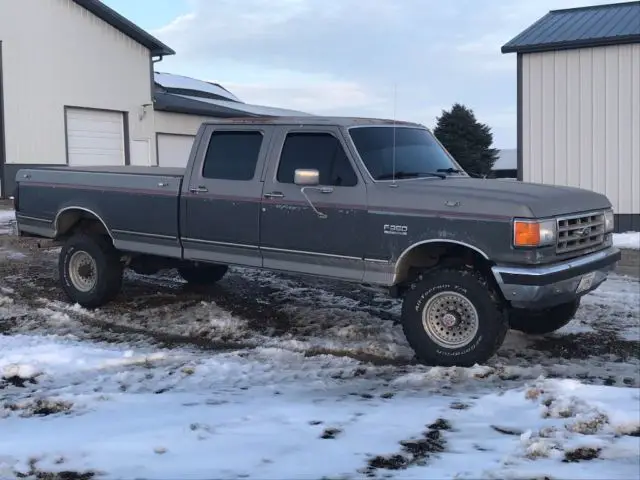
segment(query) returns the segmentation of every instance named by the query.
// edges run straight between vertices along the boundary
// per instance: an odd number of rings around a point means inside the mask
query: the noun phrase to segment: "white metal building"
[[[194,138],[201,123],[215,117],[221,118],[264,115],[269,116],[302,116],[308,113],[245,103],[221,85],[178,75],[155,72],[155,120],[157,149],[158,155],[157,162],[158,166],[182,167],[186,165]]]
[[[503,46],[502,53],[517,52],[518,156],[518,178],[525,181],[582,187],[606,194],[614,205],[618,231],[640,230],[640,1],[552,11]]]
[[[16,172],[23,165],[113,165],[117,164],[152,165],[156,157],[155,132],[153,109],[153,58],[172,55],[174,51],[97,0],[1,0],[0,5],[0,192],[4,197],[11,193]]]

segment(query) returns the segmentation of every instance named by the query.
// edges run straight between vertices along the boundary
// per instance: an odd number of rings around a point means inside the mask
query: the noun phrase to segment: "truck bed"
[[[79,215],[95,217],[104,224],[116,247],[124,251],[141,251],[169,257],[180,257],[182,253],[179,237],[180,199],[184,169],[174,168],[125,166],[107,167],[61,167],[22,169],[16,174],[19,207],[16,214],[19,232],[52,238],[65,229],[67,223]]]

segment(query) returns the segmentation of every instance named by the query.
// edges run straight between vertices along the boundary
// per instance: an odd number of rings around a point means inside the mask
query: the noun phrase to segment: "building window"
[[[241,180],[253,180],[263,139],[262,133],[257,131],[219,131],[212,134],[210,139],[203,166],[203,177],[210,179]]]

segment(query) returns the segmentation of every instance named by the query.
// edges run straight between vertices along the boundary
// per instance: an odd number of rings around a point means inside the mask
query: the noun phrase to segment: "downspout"
[[[159,166],[159,159],[157,147],[157,133],[155,123],[155,108],[156,98],[155,93],[156,89],[155,76],[154,65],[159,62],[163,60],[163,55],[159,55],[155,57],[152,54],[150,57],[150,66],[151,100],[153,107],[154,114],[153,123],[153,134],[155,141],[155,148],[152,148],[152,151],[155,150],[155,166]]]

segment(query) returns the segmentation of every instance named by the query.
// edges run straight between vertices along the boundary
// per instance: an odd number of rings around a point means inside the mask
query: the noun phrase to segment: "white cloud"
[[[354,82],[342,81],[321,81],[321,82],[302,84],[275,84],[231,82],[224,83],[226,87],[248,103],[267,105],[276,105],[280,107],[320,114],[338,114],[350,109],[356,111],[363,108],[369,109],[381,103],[380,98],[366,91],[364,87]]]
[[[584,4],[584,0],[459,0],[444,2],[437,0],[338,0],[189,0],[190,12],[153,33],[175,49],[179,55],[164,60],[163,69],[220,82],[249,102],[322,113],[390,117],[393,113],[393,85],[398,85],[398,117],[432,125],[436,115],[455,102],[463,103],[476,111],[479,120],[493,125],[497,145],[512,148],[516,141],[515,109],[516,93],[515,55],[502,55],[501,46],[552,9],[571,7]],[[608,3],[597,0],[590,3]]]

